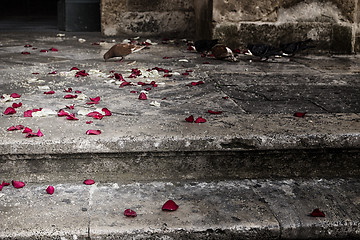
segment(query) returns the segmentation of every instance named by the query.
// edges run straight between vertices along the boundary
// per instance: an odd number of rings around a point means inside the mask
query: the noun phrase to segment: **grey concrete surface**
[[[0,239],[159,239],[314,239],[337,238],[353,239],[360,237],[359,226],[359,180],[332,179],[300,180],[286,179],[288,180],[253,180],[197,182],[137,182],[125,184],[120,182],[104,183],[98,182],[88,187],[80,183],[54,185],[55,191],[53,195],[46,194],[45,190],[48,184],[27,184],[22,190],[7,186],[0,193],[0,209],[2,217]],[[161,207],[169,199],[174,200],[179,206],[178,210],[171,212],[162,212]],[[324,218],[308,216],[314,208],[320,208],[325,214]],[[137,212],[137,217],[131,218],[123,216],[124,210],[129,208]]]

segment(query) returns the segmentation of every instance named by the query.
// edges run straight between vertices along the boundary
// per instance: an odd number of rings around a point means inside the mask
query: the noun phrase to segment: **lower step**
[[[289,179],[287,180],[252,180],[199,182],[195,181],[167,182],[137,182],[129,183],[96,181],[95,185],[85,185],[81,183],[28,183],[24,188],[16,189],[11,186],[4,187],[0,194],[0,239],[319,239],[323,238],[340,239],[360,238],[360,179],[307,180]],[[174,200],[179,207],[176,211],[167,212],[162,210],[163,204],[169,199]],[[316,207],[325,213],[325,217],[313,217],[309,215]],[[124,217],[124,209],[131,209],[137,212],[137,217]],[[55,191],[53,195],[47,194],[45,190],[49,184],[54,185]]]
[[[216,180],[254,178],[291,178],[296,177],[313,178],[355,177],[360,176],[360,149],[341,149],[319,148],[317,149],[257,150],[227,151],[210,151],[138,152],[98,153],[46,154],[8,154],[0,155],[0,176],[7,179],[15,178],[30,182],[52,181],[69,182],[91,177],[101,181],[140,181],[169,180]]]

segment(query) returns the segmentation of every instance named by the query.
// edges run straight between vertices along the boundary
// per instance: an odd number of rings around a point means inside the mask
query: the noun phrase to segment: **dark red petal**
[[[25,183],[20,181],[14,181],[13,179],[12,184],[15,188],[21,188],[25,186]]]
[[[94,104],[99,104],[99,102],[97,101],[94,101],[90,102],[85,103],[89,105]]]
[[[151,90],[150,86],[149,88],[145,88],[146,91],[150,91]]]
[[[190,116],[186,118],[185,117],[185,121],[190,122],[194,122],[194,118],[192,114],[191,116]]]
[[[70,109],[74,109],[74,104],[69,106],[66,105],[66,108]]]
[[[88,135],[97,135],[101,134],[101,131],[99,130],[89,130],[85,133]]]
[[[47,193],[51,195],[54,193],[54,187],[52,186],[48,186],[46,190]]]
[[[317,209],[314,209],[310,215],[313,217],[325,217],[325,215],[319,208],[315,208]]]
[[[91,121],[86,121],[86,124],[91,124],[93,122]]]
[[[168,200],[162,207],[162,210],[165,211],[173,211],[177,210],[179,206],[172,200]]]
[[[106,108],[103,108],[102,111],[105,112],[105,116],[111,116],[112,115],[111,111]]]
[[[163,77],[171,77],[173,75],[171,74],[167,74],[163,75]]]
[[[72,113],[67,116],[67,120],[78,120],[80,119],[76,118],[74,113]]]
[[[82,91],[78,90],[76,90],[75,93],[82,93]]]
[[[54,71],[49,73],[47,74],[56,74],[58,72]]]
[[[21,53],[21,54],[28,55],[31,53],[29,52],[24,51],[22,52]]]
[[[26,127],[25,128],[23,131],[23,133],[31,133],[32,131],[30,128]]]
[[[119,88],[120,86],[120,88],[128,85],[132,85],[131,82],[124,81],[120,84]]]
[[[126,209],[124,212],[124,215],[128,217],[136,217],[137,216],[136,212],[130,209]]]
[[[226,100],[230,98],[227,96],[223,96],[225,97],[221,97]]]
[[[91,98],[90,96],[90,100],[94,102],[99,102],[100,101],[100,97],[98,96],[94,98]]]
[[[3,186],[4,185],[0,185],[0,192],[2,190]]]
[[[49,51],[45,49],[41,49],[43,50],[40,50],[40,52],[47,52]]]
[[[115,72],[114,77],[119,80],[124,81],[124,79],[122,75],[120,74],[116,73]]]
[[[52,90],[51,91],[45,92],[43,93],[49,95],[51,94],[54,94],[56,92]]]
[[[37,72],[35,72],[31,74],[37,75],[40,73]]]
[[[28,110],[24,112],[24,117],[32,117],[32,112],[34,111],[30,110]]]
[[[28,138],[37,137],[39,136],[35,133],[31,132],[29,133],[27,133],[25,137]]]
[[[14,127],[18,130],[21,130],[25,128],[23,125],[17,125]]]
[[[64,89],[64,92],[72,92],[72,88],[67,88],[69,89]]]
[[[3,181],[1,185],[4,186],[9,186],[11,184],[9,183],[8,183],[4,181]]]
[[[193,72],[193,70],[186,70],[186,72]]]
[[[207,120],[201,117],[198,117],[195,121],[195,123],[205,123],[206,121]]]
[[[306,112],[295,112],[294,115],[296,117],[305,117]]]
[[[185,72],[183,73],[181,74],[185,76],[189,75],[189,72]]]
[[[48,49],[51,51],[55,51],[56,52],[59,50],[57,49],[52,47],[53,48]]]
[[[73,71],[71,70],[78,70],[80,69],[76,67],[73,67],[69,70]]]
[[[13,103],[12,106],[13,108],[17,108],[22,106],[22,103],[20,102],[18,103]]]
[[[65,95],[64,98],[67,99],[77,98],[77,95],[72,95],[68,94],[70,95]]]
[[[22,96],[16,93],[12,93],[10,96],[10,97],[15,98],[19,98]]]
[[[43,109],[41,108],[37,109],[32,109],[33,112],[41,111]]]
[[[89,75],[88,72],[87,74],[85,70],[80,70],[82,71],[78,71],[75,76],[76,77],[84,76],[88,76]]]
[[[18,130],[15,126],[12,126],[8,128],[7,131],[11,131]]]
[[[208,113],[213,114],[221,114],[222,112],[223,111],[218,111],[208,110]]]
[[[95,181],[91,179],[88,179],[83,182],[83,183],[87,185],[91,185],[95,183]]]
[[[147,97],[145,93],[143,92],[141,92],[139,96],[139,99],[142,100],[147,100]]]
[[[16,112],[16,110],[14,108],[10,107],[9,107],[5,110],[4,114],[7,115],[15,114]]]

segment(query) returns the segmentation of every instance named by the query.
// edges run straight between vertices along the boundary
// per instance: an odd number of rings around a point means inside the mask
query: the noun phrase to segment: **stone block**
[[[128,3],[128,11],[135,12],[147,12],[152,11],[159,12],[166,11],[193,11],[193,4],[194,4],[192,0],[140,0],[129,0]]]

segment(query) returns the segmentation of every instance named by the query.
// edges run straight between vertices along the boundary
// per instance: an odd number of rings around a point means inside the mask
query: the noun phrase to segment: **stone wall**
[[[194,0],[101,0],[101,23],[102,33],[107,36],[116,35],[145,36],[157,36],[178,37],[194,35],[195,31],[194,20]]]
[[[307,0],[303,1],[299,0],[267,0],[263,1],[235,0],[214,0],[213,11],[214,26],[213,27],[213,38],[219,38],[232,47],[238,47],[245,46],[248,42],[261,43],[268,43],[276,45],[282,42],[286,42],[306,39],[311,38],[316,41],[318,51],[326,51],[334,53],[351,53],[359,50],[360,32],[357,30],[359,25],[358,0]]]

